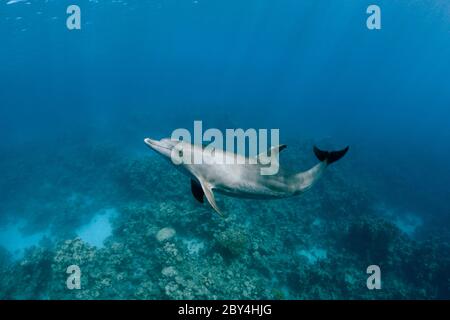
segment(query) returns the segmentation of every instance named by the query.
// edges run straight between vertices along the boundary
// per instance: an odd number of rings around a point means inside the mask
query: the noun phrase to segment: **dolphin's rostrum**
[[[260,169],[262,165],[259,161],[251,163],[244,156],[221,150],[216,150],[212,153],[204,154],[204,147],[177,140],[165,138],[158,141],[147,138],[144,141],[149,147],[170,160],[174,151],[188,158],[194,157],[196,153],[204,157],[225,159],[224,158],[234,159],[233,163],[216,161],[216,163],[210,159],[199,164],[191,163],[183,163],[175,165],[191,178],[191,190],[193,195],[198,201],[203,203],[203,198],[206,197],[209,203],[219,215],[223,215],[215,202],[214,191],[234,197],[264,199],[284,198],[298,195],[306,191],[321,177],[327,166],[343,157],[347,153],[349,146],[339,151],[323,151],[314,146],[313,151],[320,162],[309,170],[295,174],[290,174],[281,169],[274,175],[261,175]],[[270,154],[274,155],[285,149],[287,145],[280,145],[270,148]]]

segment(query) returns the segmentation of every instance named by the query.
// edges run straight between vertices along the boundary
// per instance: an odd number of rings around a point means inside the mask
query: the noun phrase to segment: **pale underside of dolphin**
[[[191,190],[193,195],[199,202],[204,203],[204,196],[218,214],[223,215],[215,200],[214,191],[233,197],[261,199],[272,199],[292,197],[300,194],[311,188],[323,174],[327,166],[343,157],[347,153],[349,146],[339,151],[323,151],[314,146],[313,151],[320,162],[306,171],[291,175],[281,168],[275,175],[261,175],[261,169],[265,166],[257,160],[252,162],[243,156],[221,150],[216,150],[212,153],[204,154],[205,147],[191,144],[181,141],[166,138],[158,141],[147,138],[143,141],[152,149],[171,161],[174,150],[184,156],[188,153],[188,158],[200,153],[202,157],[213,157],[233,159],[232,164],[225,162],[204,161],[199,164],[180,163],[174,165],[191,179]],[[269,152],[271,156],[276,155],[276,160],[280,151],[285,149],[287,145],[280,145],[271,148]]]

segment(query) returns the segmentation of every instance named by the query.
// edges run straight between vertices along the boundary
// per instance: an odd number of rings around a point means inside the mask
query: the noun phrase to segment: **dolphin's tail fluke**
[[[319,161],[323,162],[325,161],[327,165],[337,161],[343,157],[347,152],[349,150],[349,146],[341,150],[337,151],[325,151],[318,149],[315,145],[313,150],[315,154]]]
[[[349,148],[348,146],[344,149],[337,151],[325,151],[321,150],[314,146],[314,152],[316,156],[320,162],[310,169],[304,172],[295,175],[296,193],[300,193],[305,191],[312,187],[319,179],[325,171],[327,166],[332,163],[337,161],[343,157],[347,152]]]

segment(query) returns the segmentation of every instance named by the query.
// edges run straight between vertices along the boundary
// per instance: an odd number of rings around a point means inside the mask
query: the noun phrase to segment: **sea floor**
[[[125,157],[115,146],[103,145],[86,147],[70,144],[68,148],[38,151],[31,160],[28,153],[16,151],[0,159],[2,174],[0,211],[0,299],[406,299],[450,299],[449,284],[450,246],[445,237],[428,236],[426,215],[386,200],[375,181],[381,179],[374,174],[370,179],[352,173],[354,162],[351,157],[333,166],[316,186],[301,197],[274,201],[260,201],[233,199],[218,195],[218,201],[226,216],[220,217],[206,204],[198,204],[191,195],[189,180],[160,157],[137,153]],[[313,164],[314,160],[308,152],[310,145],[305,143],[288,149],[282,159],[286,165],[299,170],[297,163]],[[382,290],[367,289],[367,268],[370,264],[381,267]],[[66,285],[67,269],[71,265],[78,265],[82,273],[80,290],[69,290]]]

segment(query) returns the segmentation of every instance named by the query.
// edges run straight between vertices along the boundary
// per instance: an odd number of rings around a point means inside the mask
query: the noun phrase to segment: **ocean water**
[[[139,0],[30,0],[18,1],[0,0],[0,299],[450,299],[450,187],[450,3],[445,0],[279,0]],[[295,172],[305,171],[317,162],[312,151],[313,145],[334,150],[350,145],[349,154],[332,166],[315,186],[302,196],[280,200],[248,200],[216,195],[225,217],[218,217],[207,203],[197,203],[191,194],[190,180],[144,145],[143,138],[166,138],[178,127],[192,131],[195,120],[202,121],[204,128],[280,129],[280,142],[289,145],[281,154],[281,165]],[[74,4],[81,8],[81,31],[66,28],[67,6]],[[81,290],[66,288],[67,267],[76,264],[82,269]],[[381,9],[381,30],[368,30],[366,7],[376,3]],[[367,267],[375,264],[381,269],[381,289],[367,289]]]

